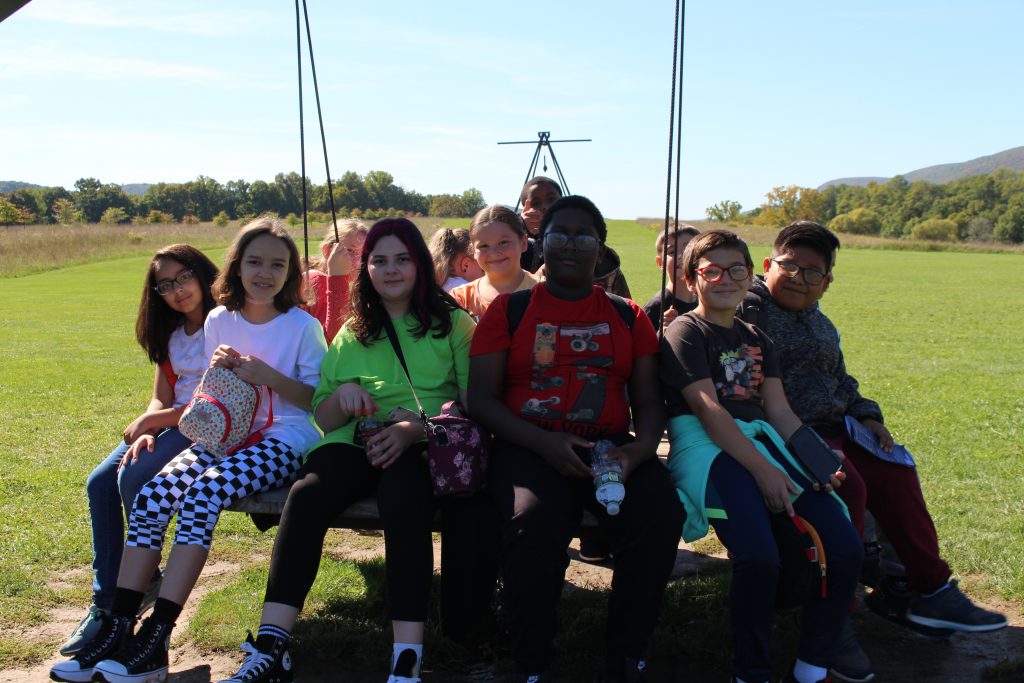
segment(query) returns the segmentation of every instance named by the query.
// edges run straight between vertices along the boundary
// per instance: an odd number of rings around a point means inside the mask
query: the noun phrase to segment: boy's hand
[[[521,216],[526,226],[528,233],[532,236],[536,236],[539,232],[541,220],[543,216],[543,212],[532,207],[531,200],[527,198],[523,206],[523,210]]]
[[[894,440],[888,429],[881,423],[872,419],[865,419],[860,422],[872,432],[878,436],[881,448],[888,453],[892,451],[894,444]]]
[[[790,495],[798,493],[798,489],[788,476],[773,466],[767,464],[754,477],[766,505],[771,512],[778,512],[784,510],[791,517],[795,515]]]
[[[538,451],[552,467],[564,476],[587,477],[593,477],[590,469],[573,450],[574,445],[585,448],[593,448],[594,443],[575,435],[564,432],[548,432],[547,436]]]
[[[846,478],[846,473],[840,469],[829,476],[830,483],[825,485],[824,490],[826,492],[831,492],[841,487]],[[833,448],[832,451],[841,460],[845,460],[845,455],[842,451]],[[822,487],[816,482],[814,482],[813,487],[815,491],[821,491]]]

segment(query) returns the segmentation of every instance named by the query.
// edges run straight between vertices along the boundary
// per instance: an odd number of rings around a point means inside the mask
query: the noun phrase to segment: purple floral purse
[[[455,400],[444,404],[439,415],[428,418],[416,394],[407,365],[391,321],[386,319],[385,328],[392,346],[405,372],[424,427],[427,443],[427,459],[435,496],[471,495],[483,488],[486,482],[490,436],[476,422],[453,412],[453,408],[458,407],[460,413],[465,411]]]
[[[443,405],[439,415],[424,420],[428,439],[428,463],[435,495],[440,496],[474,493],[484,487],[487,469],[489,437],[476,422],[452,413],[453,406],[460,405],[453,401]]]

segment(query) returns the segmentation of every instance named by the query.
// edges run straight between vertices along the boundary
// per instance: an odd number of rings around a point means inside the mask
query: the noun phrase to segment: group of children
[[[429,248],[417,226],[403,218],[332,224],[318,259],[305,270],[294,243],[278,219],[261,217],[240,230],[220,271],[192,246],[174,245],[158,252],[149,264],[135,333],[156,366],[153,397],[147,411],[124,429],[123,442],[95,469],[87,482],[95,552],[93,605],[61,651],[71,657],[50,670],[53,680],[122,683],[166,680],[170,634],[206,560],[219,513],[244,496],[293,482],[277,532],[259,629],[243,643],[244,661],[227,683],[293,681],[289,636],[316,574],[330,520],[360,497],[376,495],[385,534],[387,592],[394,642],[388,683],[419,681],[432,568],[431,524],[437,509],[442,519],[441,622],[447,636],[468,639],[488,610],[499,573],[518,681],[550,682],[558,602],[569,560],[566,551],[584,508],[596,517],[614,563],[602,681],[643,681],[647,649],[681,538],[696,541],[712,527],[731,555],[732,680],[759,683],[772,678],[769,644],[772,618],[796,559],[778,539],[780,520],[795,519],[815,529],[829,566],[818,592],[798,594],[803,610],[801,638],[787,681],[870,681],[875,675],[850,626],[849,612],[861,570],[865,513],[870,510],[907,567],[906,619],[927,628],[987,632],[1007,625],[1004,616],[978,608],[961,593],[942,558],[915,471],[874,457],[847,438],[843,420],[858,419],[888,450],[894,446],[877,404],[862,397],[845,368],[837,332],[816,304],[831,282],[839,240],[820,225],[801,221],[782,230],[758,278],[747,245],[731,232],[679,226],[657,238],[657,264],[667,270],[666,288],[642,307],[615,293],[619,259],[607,246],[607,225],[592,201],[562,194],[550,178],[527,182],[523,213],[495,204],[477,212],[468,231],[439,230]],[[226,367],[264,393],[254,425],[265,425],[250,445],[221,458],[188,441],[175,426],[208,366]],[[417,402],[431,415],[451,400],[492,434],[487,488],[471,496],[436,498],[432,493]],[[590,458],[597,440],[608,440],[623,471],[626,497],[617,516],[596,503],[591,488]],[[792,451],[791,436],[810,427],[846,457],[827,483],[816,482]],[[165,532],[177,514],[175,543],[163,573],[158,569]],[[666,468],[655,455],[667,425],[672,448]],[[364,418],[383,427],[361,434]]]

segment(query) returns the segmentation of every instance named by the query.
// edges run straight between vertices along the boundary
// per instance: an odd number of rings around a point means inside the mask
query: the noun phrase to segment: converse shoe
[[[83,683],[92,680],[96,664],[110,656],[128,642],[132,635],[135,620],[125,617],[116,617],[102,610],[98,616],[98,626],[93,638],[80,649],[70,660],[56,664],[50,669],[50,678],[55,681],[65,681],[75,683]]]
[[[292,663],[287,646],[287,639],[274,637],[270,648],[266,653],[258,650],[250,630],[247,634],[246,641],[239,646],[246,655],[238,671],[229,678],[217,682],[220,683],[293,683]]]
[[[836,657],[834,663],[829,672],[834,679],[851,683],[867,683],[875,678],[875,673],[870,659],[861,647],[855,636],[850,617],[846,616],[840,634]]]
[[[94,672],[94,680],[109,683],[158,683],[167,679],[169,641],[174,625],[155,621],[151,616],[145,620],[139,630],[128,643],[112,656],[96,664]]]
[[[100,618],[102,614],[109,614],[109,610],[100,608],[93,604],[89,608],[86,614],[68,638],[60,647],[59,653],[64,656],[70,656],[75,654],[88,644],[98,632],[102,622]]]
[[[928,596],[917,594],[912,599],[906,617],[910,622],[934,628],[946,628],[958,631],[975,632],[984,632],[997,630],[1006,627],[1008,622],[1005,616],[997,612],[986,610],[976,605],[960,591],[957,580],[951,580],[946,586]]]
[[[421,683],[420,672],[420,664],[419,659],[415,651],[411,649],[405,649],[399,654],[392,671],[386,683]]]

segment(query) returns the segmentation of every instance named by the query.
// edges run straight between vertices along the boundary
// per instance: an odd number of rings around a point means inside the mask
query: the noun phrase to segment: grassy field
[[[835,282],[822,304],[842,332],[848,368],[860,381],[863,392],[881,403],[891,429],[917,455],[924,487],[946,556],[971,592],[1008,601],[1018,615],[1024,607],[1024,516],[1016,487],[1024,478],[1024,368],[1013,351],[1022,331],[1020,310],[1024,309],[1024,254],[921,252],[849,248],[840,251]],[[91,551],[83,481],[97,461],[111,449],[123,428],[146,404],[153,372],[132,339],[133,321],[148,255],[159,242],[132,256],[111,258],[0,281],[0,532],[0,670],[49,655],[57,643],[24,641],[17,629],[44,621],[53,606],[88,603]],[[240,629],[254,625],[272,536],[257,533],[245,517],[229,514],[219,524],[213,557],[248,564],[243,576],[222,594],[210,596],[191,635],[209,647],[235,647]],[[379,590],[373,587],[369,601],[361,599],[379,568],[327,562],[313,601],[315,619],[352,619],[345,628],[373,633],[377,643],[384,642]],[[621,255],[634,297],[646,301],[661,280],[653,262],[654,230],[632,221],[612,221],[609,242]],[[659,642],[672,643],[674,629],[705,611],[720,610],[724,598],[719,580],[710,578],[673,587],[672,614],[658,632]],[[596,628],[603,598],[579,596],[568,614],[576,633]],[[766,254],[769,232],[750,233],[756,263]],[[227,229],[221,241],[200,242],[217,261],[234,231]],[[230,636],[216,627],[232,604]]]

